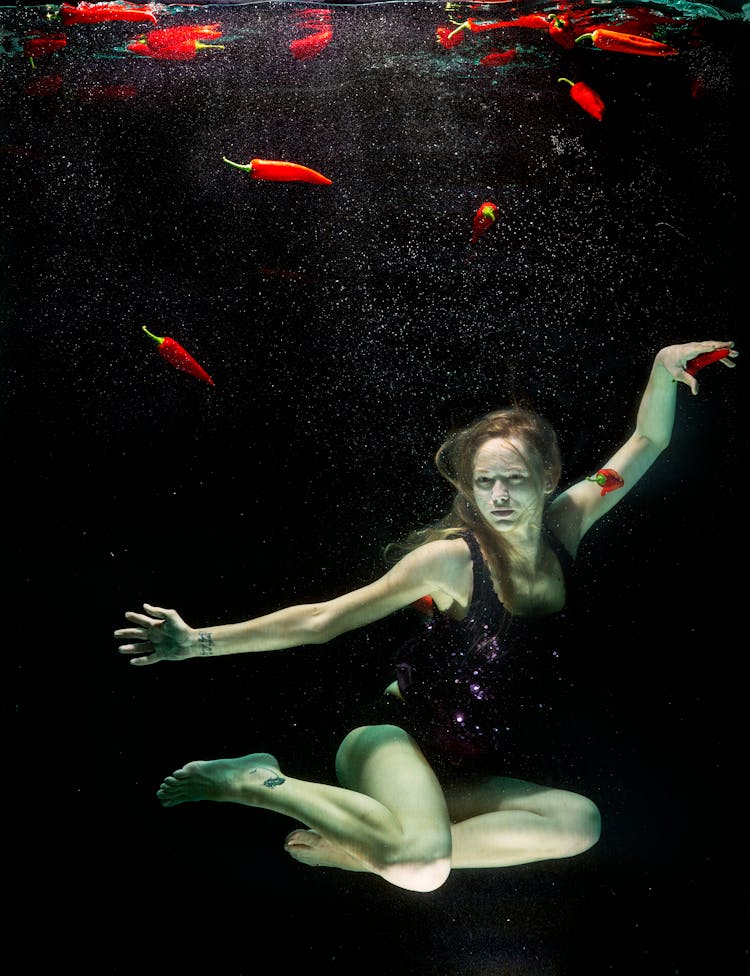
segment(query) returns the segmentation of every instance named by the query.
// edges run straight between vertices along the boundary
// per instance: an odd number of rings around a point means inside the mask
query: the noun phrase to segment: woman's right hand
[[[129,663],[138,666],[148,665],[161,661],[176,661],[198,656],[198,633],[186,624],[175,610],[161,608],[143,603],[145,614],[131,611],[125,613],[126,619],[136,626],[116,630],[113,635],[118,638],[129,638],[138,642],[119,646],[119,653],[139,656],[130,658]]]

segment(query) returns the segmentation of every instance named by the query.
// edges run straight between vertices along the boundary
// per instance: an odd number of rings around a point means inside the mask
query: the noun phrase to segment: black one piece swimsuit
[[[545,721],[545,712],[552,707],[549,694],[562,679],[560,653],[566,615],[565,609],[545,616],[526,617],[510,614],[500,601],[494,589],[490,573],[474,534],[467,530],[455,533],[469,545],[473,567],[473,595],[465,617],[458,621],[434,607],[417,634],[400,649],[396,661],[396,674],[402,699],[389,695],[391,701],[384,703],[385,719],[410,731],[430,760],[438,759],[451,765],[497,765],[497,756],[521,741],[530,721],[536,726]],[[547,540],[558,558],[567,582],[573,559],[551,532],[546,533]]]

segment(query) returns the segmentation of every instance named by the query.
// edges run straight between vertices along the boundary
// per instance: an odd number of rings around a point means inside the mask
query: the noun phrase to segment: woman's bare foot
[[[328,840],[314,830],[298,829],[291,832],[285,840],[285,849],[293,858],[302,863],[312,866],[332,867],[352,871],[363,872],[371,870],[343,848]]]
[[[163,807],[170,807],[184,802],[208,800],[239,803],[252,806],[257,804],[261,791],[276,788],[285,782],[274,756],[264,753],[256,753],[237,758],[190,762],[164,779],[156,794]]]

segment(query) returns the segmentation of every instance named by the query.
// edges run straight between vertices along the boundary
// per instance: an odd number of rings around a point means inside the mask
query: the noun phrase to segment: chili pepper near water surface
[[[214,381],[198,363],[180,344],[170,337],[161,337],[153,334],[143,325],[142,330],[152,339],[158,343],[158,351],[165,360],[176,368],[205,382],[215,387]]]
[[[221,24],[214,23],[205,25],[193,25],[153,30],[137,38],[127,45],[127,50],[140,56],[164,60],[181,61],[194,60],[199,50],[206,49],[224,50],[224,45],[205,44],[205,39],[215,39],[222,36]]]
[[[512,48],[504,51],[492,51],[482,57],[479,63],[484,66],[491,67],[496,67],[506,65],[515,59],[516,55],[516,49]]]
[[[303,182],[321,185],[331,185],[333,181],[317,171],[301,164],[279,160],[253,159],[248,164],[240,164],[223,157],[223,161],[229,165],[249,173],[251,179],[278,182]]]
[[[89,3],[83,0],[76,5],[65,3],[61,4],[58,12],[65,26],[76,24],[88,24],[119,21],[136,22],[150,22],[156,25],[157,19],[149,5],[112,2]]]
[[[46,55],[62,49],[67,45],[67,39],[65,35],[61,33],[56,34],[38,35],[30,37],[24,42],[23,49],[24,55],[30,59],[33,68],[34,66],[34,58]]]
[[[436,40],[444,49],[450,49],[460,44],[463,39],[463,30],[465,29],[463,25],[455,28],[443,25],[436,28]]]
[[[574,40],[576,44],[583,40],[589,39],[594,46],[602,50],[638,55],[661,56],[677,55],[679,53],[677,49],[666,44],[640,35],[600,28],[580,35]]]
[[[589,476],[586,480],[594,482],[601,487],[601,497],[610,492],[620,488],[624,486],[624,480],[616,470],[611,468],[605,468],[599,470],[595,475]]]
[[[571,86],[570,91],[570,95],[573,100],[591,116],[600,121],[602,120],[605,109],[605,104],[598,94],[584,82],[574,82],[564,77],[560,77],[557,82],[565,82]]]

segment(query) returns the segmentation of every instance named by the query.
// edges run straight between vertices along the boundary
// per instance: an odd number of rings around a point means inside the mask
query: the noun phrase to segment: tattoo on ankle
[[[199,632],[198,636],[199,640],[199,656],[210,656],[213,654],[214,644],[214,639],[212,633],[206,632]]]
[[[264,781],[263,785],[267,787],[272,789],[283,784],[285,782],[285,778],[278,776],[273,776],[275,777],[270,777]]]

